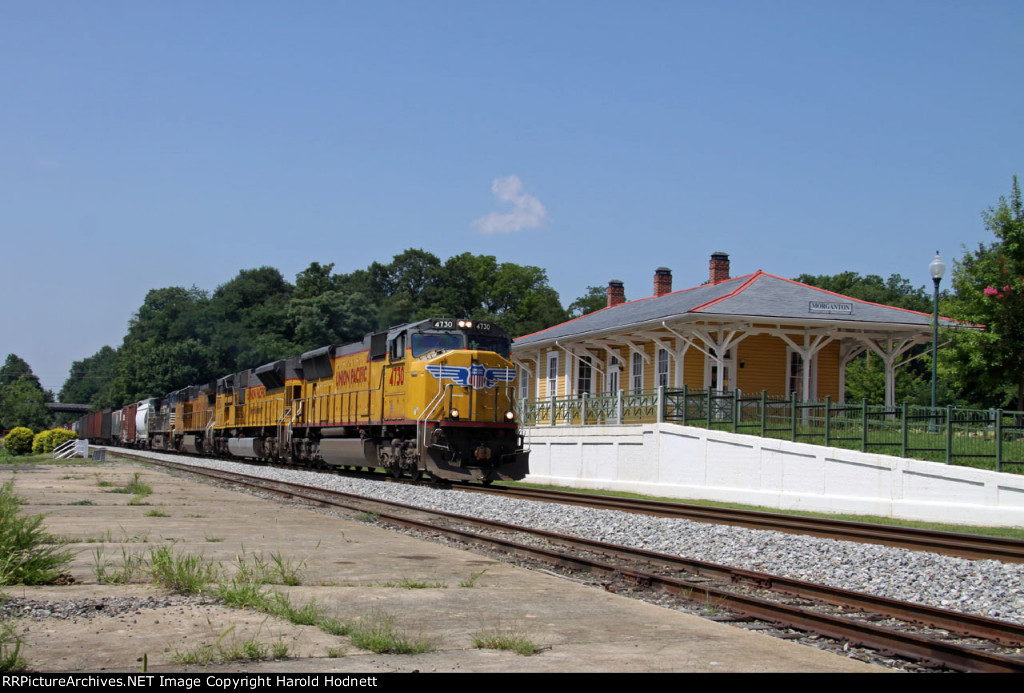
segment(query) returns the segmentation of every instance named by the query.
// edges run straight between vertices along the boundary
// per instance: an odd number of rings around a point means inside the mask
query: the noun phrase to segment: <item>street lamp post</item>
[[[946,269],[946,265],[937,250],[936,254],[929,266],[929,271],[933,281],[934,287],[933,345],[932,354],[931,406],[933,411],[932,428],[936,422],[934,418],[936,403],[937,371],[937,359],[939,316],[938,310],[939,302],[939,286]]]

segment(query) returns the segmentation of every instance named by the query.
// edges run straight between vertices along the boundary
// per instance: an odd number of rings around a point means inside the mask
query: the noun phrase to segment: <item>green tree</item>
[[[607,307],[607,288],[600,286],[588,286],[584,295],[579,297],[569,305],[568,312],[568,318],[574,318],[588,314]]]
[[[982,213],[985,225],[997,238],[992,244],[980,244],[976,251],[965,251],[962,258],[955,263],[953,273],[954,296],[945,306],[950,316],[984,328],[956,330],[952,335],[953,345],[944,351],[946,372],[954,378],[964,398],[975,404],[986,406],[1003,406],[1011,403],[1017,410],[1024,410],[1024,206],[1017,177],[1013,176],[1010,197],[1001,197],[998,205]]]
[[[52,395],[48,397],[35,379],[24,376],[3,388],[0,397],[0,429],[5,429],[22,426],[36,431],[46,429],[52,424],[53,415],[47,406],[47,401],[52,401]]]
[[[9,354],[0,373],[0,431],[20,426],[36,430],[47,428],[52,424],[53,416],[46,403],[53,401],[53,393],[43,389],[38,378],[33,372],[29,364],[15,354]]]
[[[331,275],[334,263],[322,265],[314,260],[307,269],[302,271],[297,276],[293,299],[312,299],[335,289],[334,281]]]
[[[104,346],[94,355],[73,363],[68,376],[58,395],[59,401],[66,403],[90,404],[97,408],[102,407],[100,403],[110,388],[116,374],[118,352],[109,346]]]

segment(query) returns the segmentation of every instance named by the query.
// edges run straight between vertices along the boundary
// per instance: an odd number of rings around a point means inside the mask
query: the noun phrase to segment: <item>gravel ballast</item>
[[[978,561],[890,547],[768,531],[548,503],[346,477],[307,471],[264,467],[217,460],[199,460],[173,455],[152,454],[157,458],[318,487],[587,538],[797,579],[880,596],[1024,624],[1024,565],[990,560]]]

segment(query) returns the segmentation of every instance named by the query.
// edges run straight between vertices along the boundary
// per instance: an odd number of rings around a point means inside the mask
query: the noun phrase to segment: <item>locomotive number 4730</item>
[[[389,378],[389,384],[393,386],[399,386],[404,384],[404,375],[405,367],[404,366],[398,366],[392,369],[391,370]]]

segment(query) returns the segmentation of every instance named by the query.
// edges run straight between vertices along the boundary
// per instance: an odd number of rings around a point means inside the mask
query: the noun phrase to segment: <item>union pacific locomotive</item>
[[[506,332],[491,323],[437,317],[370,334],[358,343],[328,346],[220,378],[214,382],[184,388],[161,398],[147,399],[119,410],[93,413],[77,422],[78,435],[91,441],[142,448],[279,461],[304,465],[383,468],[395,476],[430,477],[446,480],[517,480],[527,475],[529,450],[525,450],[515,408],[516,369],[509,360],[511,340]]]

